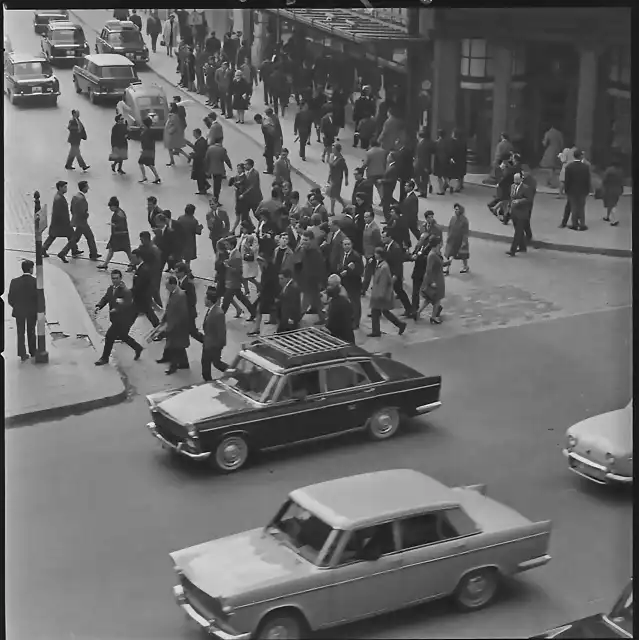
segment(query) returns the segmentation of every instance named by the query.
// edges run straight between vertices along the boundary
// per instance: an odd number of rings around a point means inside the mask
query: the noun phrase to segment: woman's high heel
[[[431,318],[429,319],[431,324],[440,324],[442,323],[442,319],[440,318],[429,317]]]

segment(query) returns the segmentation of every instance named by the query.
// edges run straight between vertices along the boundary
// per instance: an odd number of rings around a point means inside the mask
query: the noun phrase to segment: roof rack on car
[[[343,348],[350,344],[321,330],[314,327],[305,328],[280,334],[274,334],[258,338],[254,344],[259,343],[270,346],[290,357],[318,354]]]

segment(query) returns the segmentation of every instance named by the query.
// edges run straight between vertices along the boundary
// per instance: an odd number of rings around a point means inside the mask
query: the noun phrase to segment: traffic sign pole
[[[35,191],[34,196],[34,216],[35,238],[36,271],[37,293],[37,350],[35,356],[35,363],[49,363],[49,356],[46,350],[46,327],[45,304],[43,269],[43,252],[42,233],[47,224],[47,216],[46,207],[41,211],[39,191]]]

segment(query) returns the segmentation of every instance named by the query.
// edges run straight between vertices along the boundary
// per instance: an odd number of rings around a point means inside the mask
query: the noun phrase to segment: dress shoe
[[[572,230],[579,230],[579,227],[572,225],[571,224],[568,228]]]
[[[579,229],[579,231],[584,231],[588,229],[589,228],[585,225],[582,225]]]
[[[77,257],[85,253],[84,252],[83,250],[79,250],[75,252],[72,252],[72,257]]]
[[[90,256],[89,259],[91,261],[98,261],[100,257],[101,259],[101,254],[96,254],[98,255]]]
[[[23,362],[28,360],[29,358],[30,357],[25,354],[21,356],[20,357],[21,361]]]
[[[156,363],[160,364],[164,363],[168,363],[169,361],[170,360],[163,358],[161,358],[156,360]]]
[[[139,360],[143,350],[142,348],[139,348],[135,350],[135,353],[134,360]]]
[[[68,261],[65,255],[61,253],[57,254],[57,255],[62,262],[68,264]]]
[[[48,258],[49,256],[49,255],[45,250],[44,252],[43,250],[42,255],[44,258]]]
[[[403,322],[399,328],[399,334],[400,336],[403,335],[407,327],[407,323]]]
[[[82,168],[82,172],[85,173],[90,169],[90,165],[86,165],[86,166]]]
[[[566,224],[563,224],[563,223],[559,225],[558,228],[566,228]]]
[[[95,365],[98,366],[102,366],[108,364],[108,360],[101,358],[95,362]]]
[[[177,367],[171,366],[165,370],[165,374],[168,375],[170,375],[176,372],[177,371]]]
[[[512,257],[516,257],[516,253],[511,251],[507,251],[506,254],[507,255],[511,256]]]

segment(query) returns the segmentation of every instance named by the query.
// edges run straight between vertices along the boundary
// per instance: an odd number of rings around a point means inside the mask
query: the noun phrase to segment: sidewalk
[[[632,197],[622,197],[618,208],[619,226],[613,227],[603,221],[603,209],[601,201],[589,199],[586,210],[586,224],[590,227],[586,233],[557,228],[562,216],[565,199],[555,195],[556,191],[541,185],[535,201],[532,224],[536,247],[563,251],[627,257],[632,256]],[[465,207],[470,221],[471,236],[496,241],[511,242],[513,234],[512,225],[504,226],[487,210],[486,203],[491,199],[494,188],[482,184],[485,175],[467,175],[467,184],[463,193],[445,196],[434,195],[426,199],[420,199],[420,219],[428,208],[433,210],[440,224],[447,225],[452,213],[452,204],[457,201]],[[313,136],[312,144],[307,150],[307,162],[297,161],[297,146],[294,142],[293,123],[297,107],[293,101],[284,118],[280,116],[284,137],[284,145],[289,148],[294,173],[311,187],[326,184],[328,166],[321,162],[321,146]],[[206,98],[196,93],[188,92],[177,87],[176,60],[158,49],[158,54],[151,53],[149,68],[183,95],[205,106]],[[237,125],[234,120],[221,119],[223,126],[232,128],[254,141],[261,148],[263,144],[261,130],[252,119],[255,114],[263,111],[261,84],[254,88],[252,107],[245,114],[246,125]],[[365,151],[352,147],[353,129],[351,122],[352,107],[348,106],[346,110],[347,125],[340,136],[346,161],[350,172],[363,161]],[[106,10],[72,10],[77,19],[95,32],[99,31],[111,13]],[[304,198],[306,188],[296,181],[294,186]],[[350,198],[352,187],[343,187],[344,198]]]
[[[112,365],[98,368],[93,364],[99,355],[97,351],[102,342],[71,280],[62,269],[48,263],[44,267],[47,327],[46,346],[49,356],[49,364],[37,364],[32,360],[22,362],[16,354],[16,325],[9,306],[5,305],[4,329],[5,351],[5,421],[12,426],[79,413],[122,402],[126,397],[127,391],[118,371]],[[4,262],[4,289],[7,294],[10,280],[22,273],[20,266],[22,258],[34,259],[33,254],[5,251]]]

